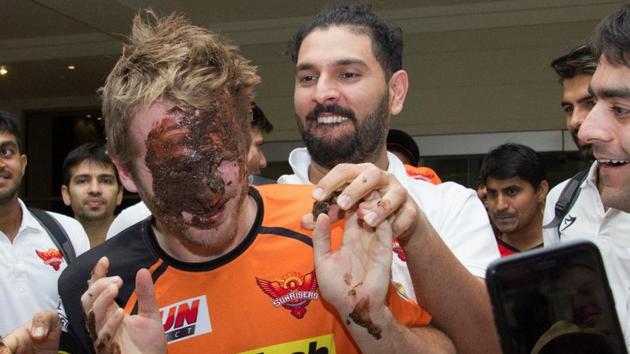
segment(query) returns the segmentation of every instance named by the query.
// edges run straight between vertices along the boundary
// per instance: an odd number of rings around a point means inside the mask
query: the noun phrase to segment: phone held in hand
[[[504,354],[591,353],[603,354],[612,353],[627,353],[615,308],[613,296],[610,289],[599,250],[593,243],[586,241],[574,241],[547,248],[537,249],[497,260],[489,266],[486,276],[486,282],[491,299],[496,324]]]

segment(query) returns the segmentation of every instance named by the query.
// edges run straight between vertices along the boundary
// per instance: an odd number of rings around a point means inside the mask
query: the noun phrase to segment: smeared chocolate
[[[225,91],[210,98],[213,103],[207,111],[185,111],[176,107],[170,110],[168,115],[154,125],[147,138],[145,162],[152,174],[154,196],[150,201],[156,214],[160,217],[160,221],[173,231],[182,231],[186,223],[182,222],[182,211],[187,212],[192,218],[186,224],[201,229],[208,229],[212,227],[211,217],[223,209],[225,203],[241,191],[236,191],[226,194],[225,182],[218,170],[222,162],[233,162],[239,170],[238,178],[244,180],[246,175],[243,133],[237,121],[237,111],[234,99]]]
[[[331,206],[337,202],[337,198],[341,193],[340,189],[339,191],[335,191],[329,195],[327,199],[320,201],[315,201],[312,209],[312,213],[315,219],[317,219],[318,215],[323,214],[321,213],[327,214]]]
[[[94,311],[90,310],[87,315],[85,326],[91,341],[93,342],[94,344],[97,339],[96,331],[95,326],[95,318]]]
[[[95,349],[97,354],[121,354],[121,350],[119,344],[113,341],[110,334],[107,333],[103,335],[103,338],[100,338],[95,345]]]
[[[372,323],[371,318],[369,311],[369,300],[367,297],[359,300],[355,306],[352,312],[349,316],[352,320],[356,324],[367,329],[368,333],[372,335],[375,339],[379,340],[382,338],[381,333],[381,328],[377,326]]]
[[[104,337],[97,340],[94,346],[95,346],[96,353],[100,354],[102,353],[106,353],[107,351],[108,344],[111,344],[111,337],[109,334],[105,334],[102,336]]]
[[[348,295],[351,296],[356,296],[356,288],[362,285],[364,283],[360,282],[355,285],[356,286],[351,287],[348,291]]]

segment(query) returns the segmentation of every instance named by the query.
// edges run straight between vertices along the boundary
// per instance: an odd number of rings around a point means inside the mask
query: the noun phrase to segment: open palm
[[[388,221],[384,221],[375,228],[365,225],[359,218],[355,211],[348,211],[346,215],[343,239],[340,248],[332,251],[330,244],[330,221],[327,215],[320,215],[313,235],[316,271],[320,292],[326,301],[333,305],[342,316],[349,315],[356,322],[355,316],[361,316],[376,308],[383,307],[389,284],[392,258],[392,234],[391,225]]]

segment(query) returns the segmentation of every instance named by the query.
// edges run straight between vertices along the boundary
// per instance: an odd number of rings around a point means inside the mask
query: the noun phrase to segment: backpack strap
[[[46,212],[40,209],[28,207],[28,209],[49,235],[67,262],[69,264],[76,259],[76,254],[67,234],[63,228],[56,219]]]
[[[587,176],[589,170],[587,169],[579,172],[571,178],[562,191],[554,207],[554,219],[542,227],[545,228],[550,228],[559,227],[564,218],[570,210],[579,196],[580,190],[580,186]]]

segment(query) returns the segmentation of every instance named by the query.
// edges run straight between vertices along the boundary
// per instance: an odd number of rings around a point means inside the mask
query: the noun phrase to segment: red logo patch
[[[43,260],[44,263],[52,267],[55,271],[59,271],[63,258],[63,257],[59,250],[53,248],[43,251],[35,250],[35,251],[39,258]]]
[[[398,257],[401,261],[406,262],[406,255],[404,251],[400,245],[397,241],[394,241],[393,244],[393,251]]]
[[[306,306],[313,300],[318,300],[319,296],[317,290],[318,286],[315,271],[305,275],[295,272],[288,273],[281,279],[276,281],[272,281],[256,278],[257,285],[262,289],[262,291],[273,299],[272,303],[276,308],[281,306],[290,311],[293,316],[299,319],[303,318],[306,312]]]

